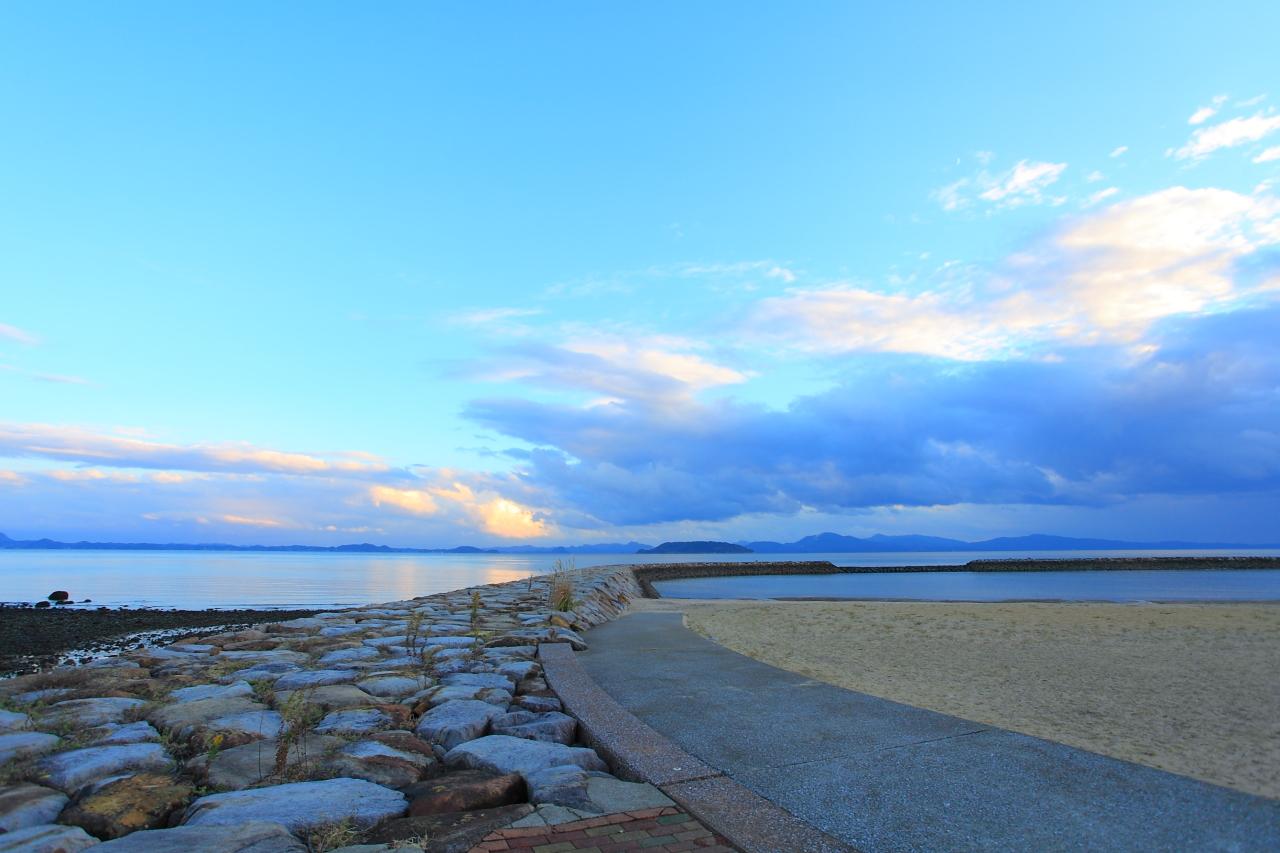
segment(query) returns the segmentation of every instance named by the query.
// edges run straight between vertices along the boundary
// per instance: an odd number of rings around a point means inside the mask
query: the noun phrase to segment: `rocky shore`
[[[0,677],[46,669],[56,665],[82,663],[142,645],[151,645],[206,633],[247,628],[256,623],[312,616],[315,610],[167,610],[144,608],[95,608],[47,607],[0,605]]]
[[[256,624],[250,628],[138,649],[78,667],[63,667],[0,682],[0,851],[73,851],[99,845],[104,853],[120,851],[314,851],[383,849],[467,851],[493,830],[568,824],[619,813],[654,814],[674,805],[652,786],[616,779],[598,753],[578,743],[577,724],[543,680],[536,650],[542,642],[586,648],[580,632],[622,612],[640,592],[629,569],[612,567],[470,589],[393,603]]]

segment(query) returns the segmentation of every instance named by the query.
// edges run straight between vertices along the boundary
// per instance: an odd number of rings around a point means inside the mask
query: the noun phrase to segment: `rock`
[[[333,734],[362,734],[386,728],[391,724],[391,717],[382,711],[374,709],[336,711],[327,715],[315,727],[315,732]]]
[[[90,836],[81,828],[51,824],[28,827],[0,835],[0,853],[73,853],[99,844],[99,840]]]
[[[244,697],[210,698],[177,703],[164,706],[150,713],[147,718],[160,729],[168,731],[181,739],[185,739],[214,720],[252,712],[265,712],[270,710],[264,705]]]
[[[448,685],[436,688],[428,695],[427,704],[431,707],[454,701],[467,700],[481,701],[498,706],[505,711],[512,700],[512,694],[503,689],[470,685]]]
[[[11,832],[20,829],[54,822],[68,802],[68,798],[60,792],[34,784],[21,784],[0,789],[0,833]]]
[[[136,832],[121,839],[107,842],[100,847],[101,853],[308,853],[308,847],[296,838],[283,825],[273,822],[251,821],[235,826],[183,827]]]
[[[329,758],[325,766],[336,775],[362,779],[392,788],[402,788],[418,781],[428,769],[435,764],[434,759],[415,751],[403,751],[378,741],[368,740],[348,745]]]
[[[209,754],[197,756],[186,763],[186,768],[201,781],[217,788],[239,790],[255,785],[274,776],[278,740],[268,739],[245,744],[218,751],[210,761]],[[286,757],[286,771],[321,774],[326,753],[344,745],[344,740],[323,735],[307,734],[292,742]]]
[[[108,782],[79,800],[61,815],[60,822],[79,826],[101,839],[119,838],[134,831],[164,827],[170,814],[186,805],[192,794],[192,787],[167,775],[151,773],[143,773]]]
[[[415,817],[393,820],[379,826],[367,835],[367,840],[376,843],[390,843],[407,839],[430,839],[429,849],[434,853],[467,853],[488,834],[532,813],[532,807],[526,803],[482,810]]]
[[[179,703],[209,699],[221,699],[253,696],[253,689],[247,681],[237,680],[228,685],[206,684],[183,688],[172,691],[169,696],[169,701]]]
[[[562,704],[558,698],[546,696],[528,695],[521,695],[514,698],[514,705],[526,710],[538,713],[543,713],[562,710]]]
[[[287,662],[263,662],[222,677],[222,681],[226,683],[233,683],[237,681],[253,682],[258,681],[267,681],[274,682],[286,673],[302,671],[299,665]]]
[[[654,786],[647,783],[623,781],[609,776],[593,776],[587,780],[587,793],[592,804],[598,813],[609,814],[665,807],[672,807],[676,804]]]
[[[11,732],[27,728],[31,721],[29,716],[25,713],[15,712],[0,709],[0,733]]]
[[[524,780],[519,774],[494,774],[481,771],[466,770],[410,786],[402,791],[410,798],[409,817],[482,809],[524,802],[526,797],[526,788]]]
[[[40,609],[52,607],[48,600],[43,600],[35,603],[35,608],[40,608]]]
[[[529,793],[529,801],[538,804],[552,804],[587,811],[593,810],[587,787],[590,777],[587,771],[577,765],[562,765],[547,768],[526,774]]]
[[[279,713],[266,709],[243,712],[213,719],[208,722],[205,727],[208,732],[230,735],[237,745],[254,740],[274,737],[279,733],[283,725],[283,719]]]
[[[188,808],[182,822],[186,826],[234,826],[253,820],[274,820],[296,833],[347,820],[358,828],[366,828],[387,819],[402,816],[408,807],[403,794],[367,781],[345,778],[294,783],[272,787],[207,795],[197,800]]]
[[[52,786],[69,793],[73,793],[91,782],[127,771],[152,771],[167,772],[174,768],[174,763],[159,744],[151,743],[131,744],[91,747],[68,751],[42,759],[38,765]]]
[[[354,685],[350,684],[329,685],[306,691],[307,704],[312,705],[326,711],[346,708],[366,706],[373,702],[372,698]],[[277,703],[282,704],[288,701],[292,691],[277,694]]]
[[[587,770],[607,771],[609,767],[590,749],[500,735],[491,735],[463,743],[451,749],[444,758],[448,766],[487,770],[499,773],[520,773],[526,776],[539,770],[560,765],[575,765]]]
[[[275,689],[279,691],[289,691],[352,682],[359,678],[359,672],[355,670],[304,670],[283,674],[275,683]]]
[[[508,661],[498,665],[497,672],[512,679],[517,686],[522,681],[540,675],[542,670],[540,665],[534,661]]]
[[[514,691],[517,682],[511,676],[499,673],[462,672],[447,675],[441,678],[441,684],[448,686],[462,685],[498,689],[510,692]]]
[[[424,640],[424,645],[431,647],[437,647],[461,649],[468,649],[477,644],[477,640],[473,637],[467,636],[433,636]]]
[[[376,660],[381,656],[377,649],[363,646],[358,647],[339,649],[327,653],[318,660],[318,664],[322,666],[346,662]]]
[[[160,741],[159,733],[152,725],[144,721],[122,724],[107,724],[94,729],[92,745],[96,746]]]
[[[47,597],[49,601],[61,602],[65,602],[69,600],[70,596],[68,592],[64,590],[57,590],[50,593]]]
[[[41,755],[55,749],[61,741],[59,737],[51,734],[36,732],[13,732],[6,734],[0,734],[0,764]]]
[[[577,821],[598,816],[597,812],[581,810],[552,804],[544,804],[536,807],[535,811],[526,817],[512,823],[509,828],[517,829],[550,826]]]
[[[398,730],[373,733],[367,739],[381,743],[400,751],[418,754],[429,760],[429,764],[435,764],[435,752],[431,744],[408,731]]]
[[[358,624],[351,625],[335,625],[322,628],[319,632],[320,636],[331,637],[343,636],[364,632],[367,628]]]
[[[575,719],[559,712],[536,713],[525,710],[518,710],[494,719],[491,729],[494,734],[508,735],[536,740],[565,744],[572,744],[576,738],[577,723]]]
[[[59,702],[48,707],[40,717],[43,725],[73,725],[79,727],[88,727],[121,722],[127,713],[146,704],[137,698],[97,698],[77,699]]]
[[[358,687],[375,696],[390,699],[401,699],[411,695],[423,687],[423,683],[418,679],[400,676],[382,676],[369,678],[355,683]]]
[[[418,735],[431,743],[440,745],[446,752],[459,745],[484,735],[493,719],[503,714],[504,709],[483,701],[471,700],[457,700],[438,705],[422,716],[414,730]]]

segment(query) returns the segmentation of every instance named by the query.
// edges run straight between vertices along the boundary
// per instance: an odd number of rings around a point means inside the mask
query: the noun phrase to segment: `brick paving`
[[[502,851],[519,851],[523,853],[613,853],[617,851],[648,851],[652,853],[683,853],[688,850],[703,853],[732,853],[735,849],[723,838],[715,834],[689,815],[677,808],[665,807],[603,816],[549,827],[509,828],[493,832],[469,853],[498,853]]]

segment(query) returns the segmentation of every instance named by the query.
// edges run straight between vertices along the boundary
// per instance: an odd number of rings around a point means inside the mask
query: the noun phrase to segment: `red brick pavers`
[[[713,833],[691,816],[676,808],[667,807],[608,815],[547,827],[509,828],[493,832],[469,853],[497,853],[501,851],[515,851],[519,853],[613,853],[617,851],[649,851],[653,853],[682,853],[689,850],[698,853],[732,853],[735,849],[723,838]]]

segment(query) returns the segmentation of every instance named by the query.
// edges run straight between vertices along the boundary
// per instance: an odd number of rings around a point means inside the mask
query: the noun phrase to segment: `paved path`
[[[1227,851],[1280,850],[1280,803],[1061,745],[816,682],[734,653],[684,628],[680,613],[632,613],[589,632],[590,649],[579,657],[591,676],[625,708],[691,753],[822,830],[864,850],[1218,850]]]

